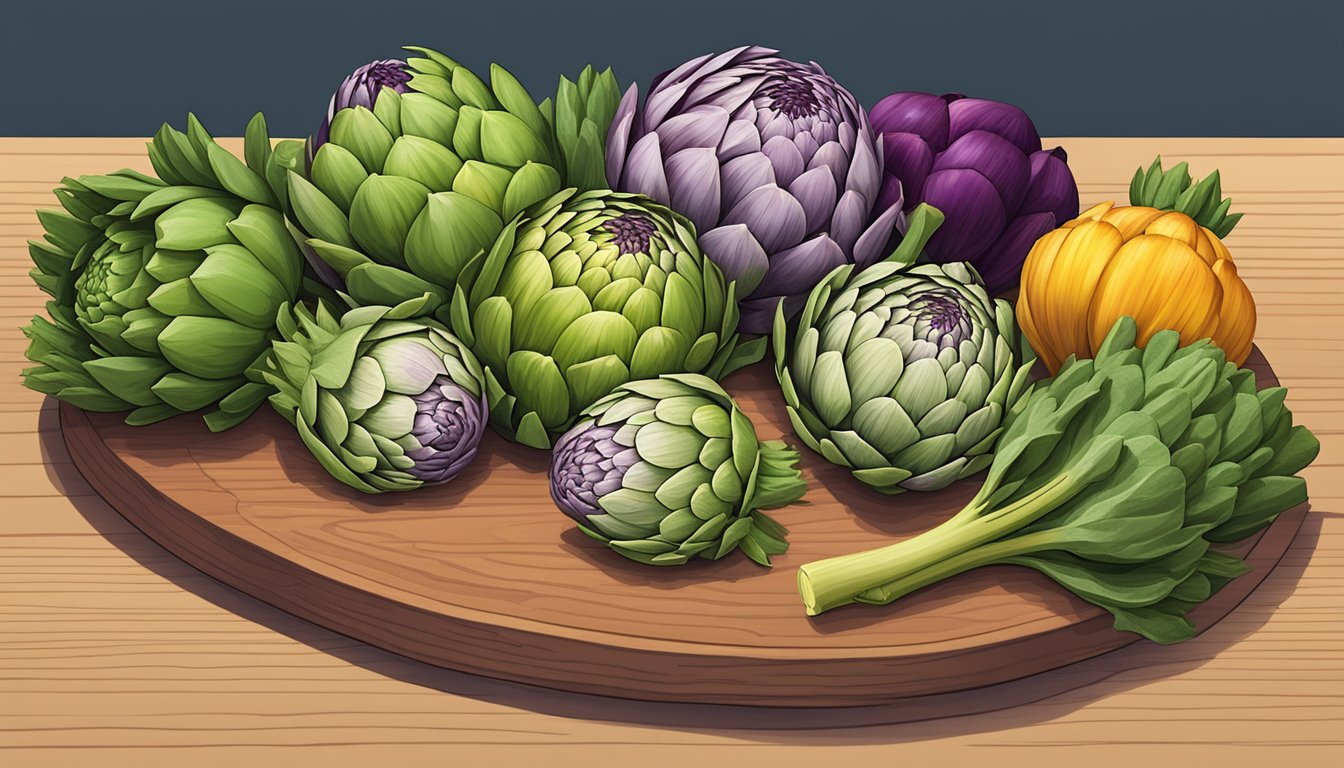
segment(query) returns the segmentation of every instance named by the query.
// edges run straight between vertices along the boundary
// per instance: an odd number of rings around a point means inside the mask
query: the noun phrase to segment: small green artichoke
[[[716,560],[738,548],[757,563],[769,566],[771,557],[786,551],[785,529],[758,510],[792,504],[803,495],[806,486],[797,467],[799,453],[778,441],[759,441],[752,424],[726,392],[705,375],[671,375],[626,384],[584,411],[582,419],[556,442],[550,474],[552,496],[561,510],[574,519],[585,534],[606,544],[625,557],[650,565],[680,565],[695,557]]]
[[[492,423],[508,438],[536,448],[550,448],[551,440],[570,426],[580,411],[626,382],[671,373],[704,373],[716,379],[763,356],[765,337],[739,345],[736,330],[738,316],[733,286],[699,250],[691,226],[684,218],[642,196],[602,191],[575,194],[569,191],[541,203],[506,227],[488,254],[465,269],[451,305],[452,329],[471,347],[485,368]]]
[[[328,123],[310,145],[311,161],[306,173],[292,173],[288,179],[293,216],[306,236],[316,270],[325,283],[366,305],[391,305],[429,293],[431,310],[445,304],[463,267],[490,246],[508,221],[529,206],[569,187],[605,186],[602,141],[620,95],[610,70],[598,74],[590,66],[575,84],[563,78],[555,101],[538,104],[506,69],[492,64],[489,85],[450,57],[427,48],[408,48],[424,57],[377,62],[375,83],[363,67],[334,96]]]
[[[987,467],[1004,419],[1029,385],[1032,360],[1023,360],[1011,306],[1004,300],[990,298],[973,267],[965,263],[909,264],[942,218],[935,210],[924,207],[914,218],[902,246],[891,259],[856,272],[852,265],[837,268],[811,292],[792,341],[782,313],[777,314],[774,333],[775,365],[793,427],[807,445],[833,463],[850,469],[858,480],[884,493],[938,489]]]
[[[34,281],[53,298],[46,305],[50,320],[39,316],[23,331],[31,342],[26,355],[39,365],[24,372],[26,386],[92,411],[129,412],[126,423],[138,425],[213,406],[204,419],[212,430],[223,430],[245,419],[267,396],[271,389],[246,371],[270,347],[277,309],[296,298],[302,284],[303,258],[279,211],[284,201],[284,165],[300,156],[299,142],[283,143],[273,152],[261,114],[246,128],[245,163],[217,145],[193,115],[185,134],[164,125],[148,148],[158,179],[129,170],[65,180],[55,192],[67,212],[39,211],[46,242],[30,242]]]
[[[487,410],[481,368],[469,350],[436,321],[414,317],[423,312],[426,297],[393,307],[368,306],[349,310],[337,321],[321,302],[315,314],[302,304],[281,310],[277,324],[285,341],[274,342],[272,355],[266,360],[264,378],[277,389],[269,398],[275,408],[294,424],[305,444],[330,475],[364,493],[410,490],[451,480],[473,460],[484,431]]]

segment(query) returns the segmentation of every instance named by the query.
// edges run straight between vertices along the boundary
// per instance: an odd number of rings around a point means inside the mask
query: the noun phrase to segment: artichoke
[[[333,477],[362,492],[406,491],[451,480],[474,458],[485,428],[487,409],[480,366],[465,346],[434,320],[413,317],[423,311],[424,297],[393,307],[367,306],[349,310],[337,321],[321,302],[315,314],[302,304],[281,310],[277,324],[284,340],[275,342],[263,375],[277,390],[270,397],[272,406],[294,424],[306,446]]]
[[[569,427],[581,410],[626,382],[671,373],[704,373],[716,379],[763,356],[765,338],[738,345],[736,327],[738,318],[732,284],[700,253],[690,224],[666,208],[638,195],[594,191],[583,193],[566,192],[540,204],[505,228],[489,253],[464,270],[450,309],[453,330],[471,347],[484,367],[493,425],[508,438],[533,447],[550,448],[551,440]]]
[[[620,91],[610,70],[599,74],[588,68],[575,84],[563,78],[553,107],[549,100],[539,106],[509,71],[493,65],[490,87],[449,57],[427,48],[410,48],[425,57],[374,62],[351,75],[333,97],[328,130],[310,143],[311,161],[306,173],[292,173],[289,178],[293,217],[305,235],[311,262],[326,284],[365,305],[392,305],[430,293],[430,312],[444,306],[466,262],[490,247],[506,223],[527,207],[571,186],[586,188],[603,179],[602,137],[615,109]]]
[[[652,565],[680,565],[695,557],[717,560],[737,548],[757,563],[769,566],[771,556],[786,551],[785,529],[758,510],[788,505],[800,499],[806,486],[797,468],[798,452],[777,441],[759,441],[750,421],[722,388],[703,375],[673,375],[625,384],[584,411],[582,420],[556,442],[550,473],[551,493],[560,509],[577,521],[581,530],[629,559]]]
[[[1011,305],[989,297],[974,268],[961,262],[912,264],[913,258],[938,224],[937,211],[924,206],[912,215],[909,234],[889,260],[860,271],[852,266],[838,268],[811,293],[791,344],[783,312],[776,315],[773,346],[776,370],[794,428],[807,445],[833,463],[849,468],[858,480],[884,493],[938,489],[987,467],[1004,419],[1028,386],[1031,361],[1022,361]]]
[[[926,202],[946,215],[946,222],[927,244],[925,255],[934,262],[968,261],[980,272],[991,296],[1016,286],[1023,259],[1037,238],[1079,214],[1078,190],[1062,148],[1045,150],[1030,118],[1021,109],[1005,103],[953,94],[941,95],[902,91],[880,100],[869,113],[874,129],[880,133],[884,154],[884,180],[879,206],[903,199],[906,211]]]
[[[26,386],[92,411],[129,412],[126,422],[135,426],[214,406],[204,419],[212,430],[226,429],[245,419],[272,391],[265,383],[247,376],[248,369],[270,346],[277,309],[296,298],[302,284],[303,256],[289,234],[278,208],[285,202],[284,166],[297,160],[302,147],[296,142],[283,143],[273,152],[261,114],[246,127],[245,163],[217,145],[193,115],[185,134],[164,125],[147,148],[158,179],[129,170],[65,180],[56,193],[67,212],[39,211],[46,242],[30,242],[34,281],[53,298],[46,305],[50,320],[38,316],[23,331],[31,342],[26,355],[39,365],[24,372]]]
[[[655,79],[641,110],[634,85],[624,94],[607,140],[607,177],[613,189],[644,194],[692,219],[706,254],[738,285],[743,333],[768,333],[778,300],[785,298],[786,316],[797,314],[808,291],[835,267],[851,262],[865,267],[878,259],[900,221],[900,199],[875,208],[881,182],[882,154],[867,116],[855,98],[815,63],[802,64],[776,57],[776,50],[751,46],[690,61]]]

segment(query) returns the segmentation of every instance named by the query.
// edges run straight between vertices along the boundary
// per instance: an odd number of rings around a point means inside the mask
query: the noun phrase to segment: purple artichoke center
[[[966,319],[966,313],[959,303],[945,296],[931,296],[924,301],[920,309],[933,327],[938,330],[944,332],[949,331],[961,324]]]
[[[938,342],[940,347],[955,346],[972,335],[973,325],[972,319],[961,302],[950,296],[935,294],[926,294],[915,301],[911,308],[915,321],[916,336]]]
[[[445,375],[439,375],[425,391],[411,398],[417,404],[411,435],[422,446],[406,453],[416,464],[407,472],[426,482],[438,482],[453,476],[474,457],[484,425],[485,417],[481,399],[462,388]]]
[[[608,221],[602,225],[603,229],[614,236],[614,241],[622,255],[641,253],[648,253],[650,240],[656,230],[655,223],[647,216],[636,214],[624,214]]]
[[[398,87],[410,82],[411,75],[407,70],[403,62],[396,60],[373,62],[366,74],[369,84],[375,89],[386,86],[398,90],[403,90]]]
[[[552,495],[560,509],[582,524],[589,515],[604,514],[598,503],[602,497],[621,488],[623,479],[628,469],[639,461],[638,453],[632,448],[616,442],[615,437],[622,424],[596,427],[591,421],[582,423],[562,436],[554,446],[551,474],[551,487]]]
[[[792,119],[814,116],[820,112],[820,104],[810,82],[806,79],[789,75],[781,75],[770,79],[760,88],[760,94],[768,99],[770,108],[783,113]]]

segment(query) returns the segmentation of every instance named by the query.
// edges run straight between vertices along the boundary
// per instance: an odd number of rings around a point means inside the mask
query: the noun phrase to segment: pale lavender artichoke
[[[941,210],[946,220],[925,246],[925,256],[936,263],[969,262],[979,271],[991,296],[1018,285],[1023,262],[1032,245],[1041,236],[1077,216],[1079,209],[1078,191],[1062,147],[1044,151],[1037,130],[1025,111],[1006,103],[951,94],[940,96],[917,92],[901,92],[882,99],[871,110],[872,127],[880,133],[884,154],[884,183],[878,206],[902,200],[907,212],[923,202]]]
[[[767,333],[780,298],[789,316],[801,309],[807,293],[833,268],[850,262],[864,267],[878,260],[902,220],[900,199],[875,207],[881,186],[882,152],[874,132],[857,100],[815,63],[802,64],[777,57],[774,49],[751,46],[695,59],[655,79],[641,109],[634,85],[626,92],[607,136],[607,179],[614,189],[645,194],[688,217],[695,224],[703,251],[737,284],[743,333]]]
[[[383,87],[387,87],[399,93],[406,93],[409,89],[408,84],[412,76],[405,61],[396,59],[374,61],[358,68],[345,79],[330,100],[326,117],[314,140],[313,151],[328,141],[331,122],[337,112],[341,109],[358,106],[371,110],[378,95]]]

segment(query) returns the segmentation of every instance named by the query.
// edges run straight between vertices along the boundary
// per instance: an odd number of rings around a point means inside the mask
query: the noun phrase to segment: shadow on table
[[[56,404],[49,400],[39,417],[47,473],[89,524],[113,545],[151,571],[215,605],[337,658],[398,680],[470,698],[559,717],[691,731],[732,731],[732,736],[770,743],[803,745],[895,743],[1001,730],[1055,719],[1108,696],[1202,666],[1227,647],[1259,629],[1297,585],[1319,537],[1323,514],[1308,514],[1285,559],[1232,615],[1197,638],[1182,644],[1162,647],[1145,641],[1053,671],[989,687],[879,706],[834,709],[756,708],[719,705],[662,704],[563,692],[442,669],[382,650],[295,617],[230,588],[177,559],[131,525],[92,490],[71,461],[59,430]]]

